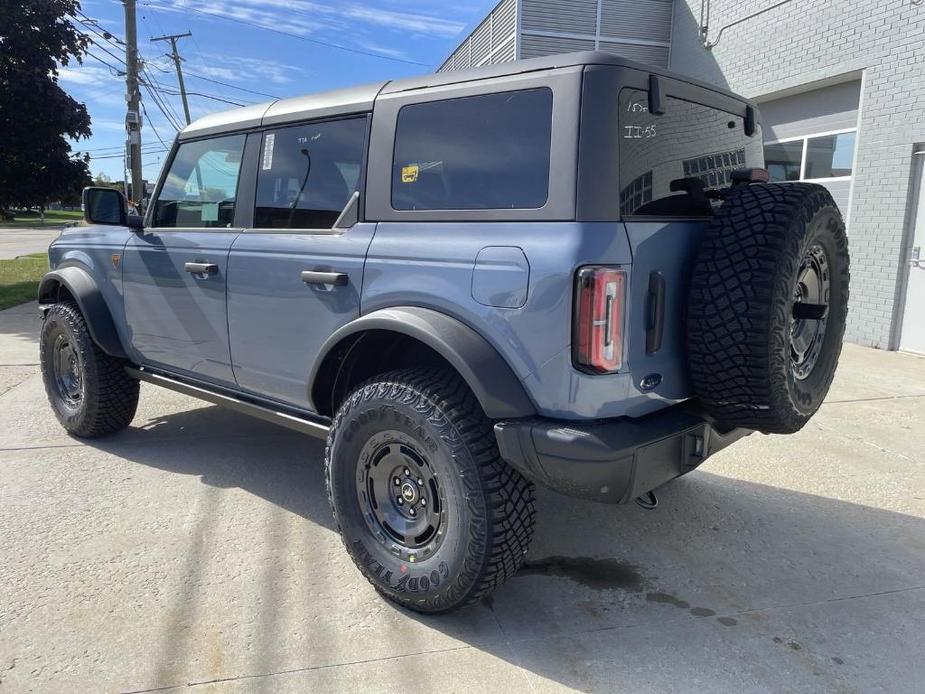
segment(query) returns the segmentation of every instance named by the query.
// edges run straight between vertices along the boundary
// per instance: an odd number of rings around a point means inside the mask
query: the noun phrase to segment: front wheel
[[[491,424],[470,390],[454,372],[420,367],[379,376],[356,389],[339,408],[329,434],[325,454],[326,481],[330,503],[344,544],[359,569],[380,593],[405,607],[424,613],[443,612],[478,601],[516,573],[528,549],[534,525],[533,485],[500,458]]]
[[[77,307],[70,303],[59,303],[51,307],[45,316],[40,339],[40,362],[46,393],[57,419],[68,433],[78,437],[91,438],[117,432],[127,427],[135,415],[139,394],[139,382],[126,374],[123,361],[105,353],[92,341],[85,319]]]

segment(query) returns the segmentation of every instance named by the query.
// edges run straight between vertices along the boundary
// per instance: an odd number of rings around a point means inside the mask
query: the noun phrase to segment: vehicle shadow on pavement
[[[761,661],[760,689],[823,688],[851,684],[858,673],[911,673],[920,644],[914,638],[879,651],[864,638],[865,628],[906,633],[925,628],[923,610],[898,608],[889,601],[921,586],[925,572],[925,521],[917,517],[710,473],[711,463],[659,490],[660,507],[651,513],[634,506],[610,506],[572,499],[538,489],[536,537],[523,570],[481,604],[449,615],[424,616],[387,604],[368,589],[358,572],[343,576],[356,588],[350,604],[382,628],[350,638],[395,641],[393,657],[402,659],[404,669],[418,667],[401,648],[403,629],[432,630],[541,678],[583,691],[612,691],[637,686],[644,689],[683,690],[695,677],[715,690],[739,691],[756,686],[755,675],[744,663]],[[322,479],[323,442],[226,410],[209,406],[147,419],[137,417],[133,427],[119,435],[92,442],[92,446],[139,464],[182,475],[196,475],[209,487],[243,489],[332,532],[333,526]],[[227,675],[266,676],[316,667],[307,665],[308,653],[287,648],[287,634],[326,619],[327,607],[310,601],[269,620],[262,659]],[[861,603],[866,597],[887,601],[874,608]],[[195,665],[190,663],[187,681],[196,682]],[[179,649],[171,649],[172,657],[184,658]],[[345,599],[332,592],[331,601]]]
[[[131,427],[118,435],[87,442],[92,446],[130,461],[173,473],[199,476],[204,484],[219,488],[239,488],[328,529],[335,528],[325,493],[322,467],[324,442],[256,419],[215,406],[203,406],[198,408],[155,417],[147,420],[137,417]]]

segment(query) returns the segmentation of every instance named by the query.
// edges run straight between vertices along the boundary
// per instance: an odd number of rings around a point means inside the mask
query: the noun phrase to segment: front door
[[[152,210],[150,227],[134,235],[125,246],[123,261],[124,304],[131,343],[137,362],[220,383],[234,384],[234,376],[231,369],[227,327],[226,286],[228,255],[239,230],[234,227],[237,186],[245,139],[243,134],[182,143],[179,147]]]
[[[925,152],[916,154],[918,194],[917,208],[914,218],[914,237],[909,258],[908,277],[905,298],[905,305],[900,344],[901,349],[925,354]]]
[[[375,230],[375,223],[358,223],[347,229],[333,229],[336,221],[361,184],[368,119],[362,116],[273,129],[262,134],[253,229],[247,229],[235,240],[228,263],[228,327],[233,365],[239,386],[255,393],[299,407],[308,407],[308,373],[323,342],[339,327],[358,317],[366,254]]]

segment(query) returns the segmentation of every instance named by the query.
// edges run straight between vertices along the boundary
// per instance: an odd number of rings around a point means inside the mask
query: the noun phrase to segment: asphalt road
[[[13,258],[23,255],[47,251],[49,244],[61,233],[61,228],[46,228],[42,229],[28,228],[0,228],[0,260]]]
[[[701,469],[663,488],[657,511],[585,503],[540,491],[536,539],[524,570],[484,604],[449,616],[421,617],[385,603],[356,572],[333,529],[322,485],[321,444],[261,422],[144,385],[140,410],[130,430],[107,439],[84,443],[64,436],[46,404],[36,361],[37,317],[31,305],[0,314],[0,691],[143,691],[191,688],[198,692],[648,692],[922,692],[925,663],[925,358],[847,346],[831,397],[804,431],[793,437],[752,436],[708,461]]]

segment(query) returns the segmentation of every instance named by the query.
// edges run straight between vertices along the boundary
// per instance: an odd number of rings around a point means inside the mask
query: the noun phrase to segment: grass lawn
[[[48,269],[47,255],[42,252],[9,260],[0,260],[0,309],[5,309],[29,301],[36,301],[39,280]]]
[[[40,228],[46,226],[60,226],[67,223],[80,221],[83,217],[83,213],[79,210],[74,211],[58,210],[47,210],[45,214],[45,221],[43,225],[39,211],[31,211],[15,212],[13,221],[0,221],[0,228],[9,227],[26,228],[33,227]]]

